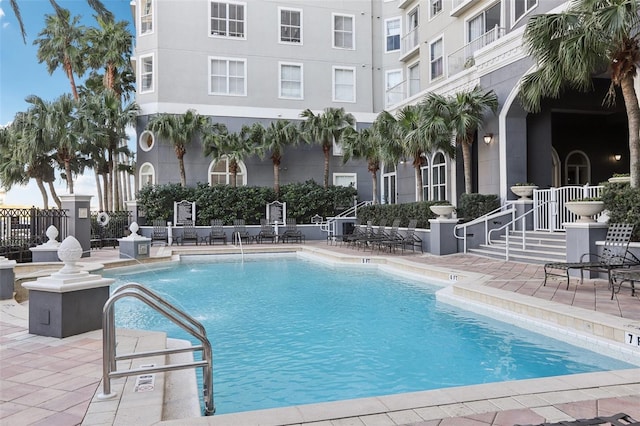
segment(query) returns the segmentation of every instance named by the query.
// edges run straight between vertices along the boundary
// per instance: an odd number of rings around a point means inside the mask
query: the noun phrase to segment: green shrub
[[[494,194],[483,194],[473,193],[469,194],[463,193],[460,197],[457,209],[457,215],[465,221],[470,221],[486,214],[500,207],[500,201],[498,195]]]
[[[605,207],[608,211],[610,223],[629,223],[635,225],[632,241],[640,241],[640,188],[633,188],[629,185],[625,183],[606,183],[604,187],[601,198],[604,203]]]
[[[430,210],[429,206],[440,203],[433,201],[418,202],[399,204],[369,205],[358,210],[358,217],[363,224],[370,220],[375,224],[380,223],[380,219],[386,219],[388,226],[392,223],[394,219],[399,218],[401,227],[406,227],[411,219],[416,219],[417,223],[416,227],[426,229],[430,228],[429,219],[433,219],[437,216]]]
[[[243,186],[234,188],[226,185],[209,186],[205,183],[199,183],[196,187],[183,188],[178,184],[152,185],[146,186],[136,193],[140,211],[145,213],[147,224],[156,219],[173,221],[173,201],[187,200],[196,202],[196,225],[209,226],[211,219],[221,219],[226,225],[231,225],[236,218],[242,218],[249,224],[259,224],[261,218],[266,218],[266,204],[277,200],[275,193],[271,187],[251,187]],[[297,223],[309,223],[311,218],[317,214],[323,217],[332,216],[352,206],[357,192],[353,187],[331,186],[325,190],[322,186],[312,181],[282,185],[279,201],[287,203],[287,217],[296,219]]]

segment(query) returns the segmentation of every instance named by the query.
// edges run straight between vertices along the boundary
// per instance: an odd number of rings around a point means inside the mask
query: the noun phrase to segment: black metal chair
[[[193,241],[197,246],[199,241],[197,231],[192,220],[185,220],[183,224],[183,230],[182,235],[177,238],[176,242],[181,245],[188,241]]]
[[[268,223],[266,219],[261,219],[261,229],[256,238],[257,243],[261,243],[265,240],[270,240],[272,244],[276,241],[277,235],[270,224]]]
[[[157,241],[163,242],[164,244],[168,244],[168,234],[167,225],[166,221],[157,219],[152,221],[153,228],[152,233],[152,239],[151,244]]]
[[[207,244],[215,244],[215,240],[222,241],[225,245],[227,242],[227,236],[223,228],[223,221],[219,219],[212,219],[210,223],[211,223],[211,229],[209,234],[206,238]]]
[[[280,239],[283,243],[292,241],[294,242],[303,243],[305,240],[305,235],[301,231],[297,229],[296,219],[292,218],[286,218],[286,229],[280,237]]]

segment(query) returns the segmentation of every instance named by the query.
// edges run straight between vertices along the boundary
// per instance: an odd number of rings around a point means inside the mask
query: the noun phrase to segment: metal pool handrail
[[[116,290],[106,302],[103,309],[103,393],[98,396],[99,399],[107,399],[115,397],[116,393],[111,391],[111,378],[116,378],[136,375],[147,373],[164,372],[190,368],[203,367],[203,396],[206,416],[215,414],[215,407],[213,398],[212,357],[212,349],[204,328],[200,322],[148,289],[137,283],[129,283]],[[114,306],[116,301],[126,297],[132,297],[140,300],[170,320],[200,341],[201,345],[175,349],[168,349],[116,355],[116,343],[114,315]],[[121,360],[197,351],[202,351],[202,360],[198,361],[176,364],[168,364],[155,367],[143,367],[117,371],[117,361]]]

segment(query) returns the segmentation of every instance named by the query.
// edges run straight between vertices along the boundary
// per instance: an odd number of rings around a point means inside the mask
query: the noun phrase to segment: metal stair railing
[[[504,216],[511,215],[512,219],[515,218],[515,209],[507,205],[503,205],[471,221],[456,225],[454,228],[454,238],[463,240],[463,252],[467,254],[467,228],[484,222],[484,228],[485,244],[488,244],[489,222]],[[459,229],[463,229],[463,235],[458,234]]]
[[[111,391],[111,379],[148,373],[165,372],[191,368],[203,367],[203,395],[205,410],[205,416],[213,415],[215,411],[213,395],[213,383],[212,352],[211,345],[206,335],[206,331],[200,322],[145,287],[137,283],[128,283],[114,291],[105,304],[103,310],[103,393],[98,395],[98,399],[107,399],[115,397],[116,393]],[[183,348],[168,349],[116,355],[116,348],[115,317],[114,308],[115,302],[126,297],[136,298],[154,309],[200,341],[200,345]],[[117,361],[131,359],[144,358],[153,356],[202,351],[202,360],[184,363],[172,364],[150,367],[143,367],[117,371]]]
[[[373,204],[373,201],[361,201],[348,209],[342,212],[335,216],[327,217],[327,220],[321,224],[321,232],[327,232],[327,241],[336,236],[336,228],[335,230],[337,219],[344,218],[357,217],[357,211],[359,208]]]
[[[528,215],[533,214],[536,209],[532,209],[519,216],[514,218],[509,222],[501,227],[490,230],[487,234],[487,244],[490,245],[492,244],[491,236],[493,232],[505,230],[505,260],[509,262],[509,250],[510,246],[509,241],[509,237],[510,233],[508,228],[512,226],[515,231],[515,226],[518,221],[521,221],[522,241],[522,250],[526,250],[526,235],[527,231],[526,226],[525,219]],[[542,207],[546,205],[552,201],[550,200],[543,202],[537,207]]]

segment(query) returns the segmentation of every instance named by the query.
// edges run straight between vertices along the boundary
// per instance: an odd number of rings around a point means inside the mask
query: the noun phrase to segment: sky
[[[46,63],[38,63],[37,48],[33,42],[44,27],[45,15],[55,13],[49,0],[17,0],[27,35],[26,44],[22,40],[18,23],[8,0],[0,0],[0,125],[4,126],[10,123],[17,112],[26,111],[29,105],[24,101],[28,95],[36,95],[47,101],[52,101],[66,93],[71,93],[69,81],[60,68],[51,75],[48,74]],[[12,187],[5,196],[4,204],[10,206],[30,206],[43,207],[43,200],[33,180],[29,185]],[[86,0],[56,0],[60,6],[71,11],[73,16],[81,16],[81,24],[88,26],[97,26],[94,17],[95,13],[88,5]],[[105,7],[115,15],[117,21],[127,20],[130,24],[130,32],[134,32],[129,0],[102,0]],[[95,187],[95,177],[91,171],[74,179],[74,194],[93,195],[92,206],[97,206],[97,195]],[[57,178],[56,189],[59,195],[68,193],[65,182]],[[49,207],[54,207],[55,203],[49,198]]]

